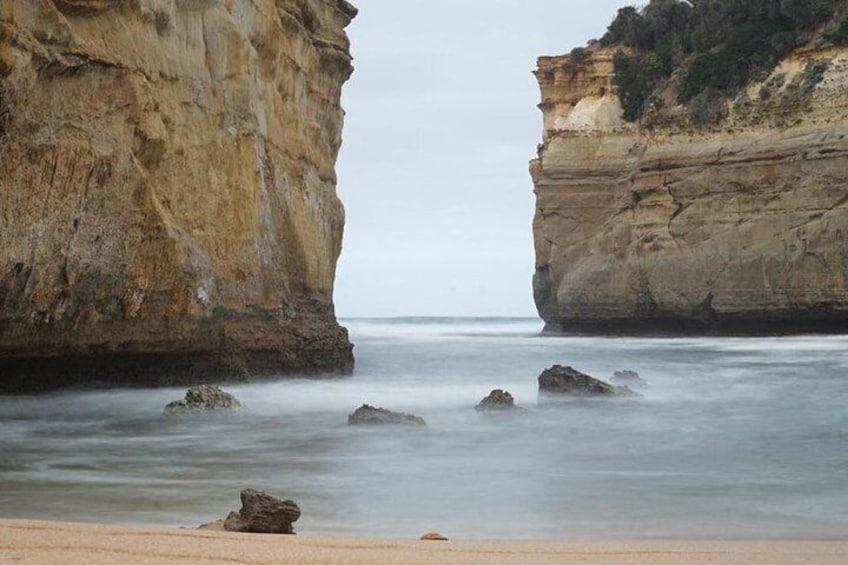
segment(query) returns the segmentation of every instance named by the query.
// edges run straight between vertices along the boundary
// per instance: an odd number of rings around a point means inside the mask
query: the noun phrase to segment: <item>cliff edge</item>
[[[680,77],[672,74],[646,103],[641,119],[626,122],[615,78],[615,54],[628,53],[628,47],[593,45],[570,55],[539,58],[536,76],[541,88],[545,136],[531,167],[537,201],[534,229],[536,261],[534,292],[537,307],[549,330],[618,332],[664,331],[777,333],[795,331],[848,331],[848,83],[848,47],[817,39],[784,55],[776,66],[727,97],[709,118],[697,120],[677,99]]]
[[[157,0],[9,0],[0,7],[0,391],[18,392],[93,382],[112,385],[162,385],[298,371],[351,372],[353,365],[352,346],[334,314],[332,295],[336,264],[341,248],[344,210],[336,195],[334,166],[341,141],[340,89],[353,71],[344,29],[357,11],[344,0],[254,0],[241,2]]]

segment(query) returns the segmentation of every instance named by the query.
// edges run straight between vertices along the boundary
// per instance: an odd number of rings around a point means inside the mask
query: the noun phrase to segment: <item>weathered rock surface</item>
[[[6,0],[0,4],[0,388],[13,392],[79,384],[85,379],[106,384],[161,385],[197,382],[199,375],[220,380],[291,371],[350,372],[353,362],[351,343],[335,319],[332,292],[344,221],[343,208],[336,195],[334,166],[341,139],[340,89],[352,70],[345,29],[356,10],[344,0],[258,0],[234,2],[159,0]]]
[[[496,389],[491,391],[489,395],[484,398],[476,405],[475,409],[479,411],[488,411],[511,410],[519,409],[514,403],[514,397],[507,391],[499,389]]]
[[[585,61],[568,57],[540,57],[536,73],[541,89],[545,136],[531,169],[537,201],[534,231],[536,252],[535,301],[549,330],[630,331],[749,331],[764,333],[810,329],[848,331],[848,49],[825,45],[797,50],[761,82],[752,85],[728,106],[726,117],[715,125],[695,126],[677,104],[672,87],[662,109],[647,116],[640,124],[624,123],[613,81],[612,49],[589,48]],[[821,82],[806,80],[810,63],[825,69]]]
[[[427,425],[424,419],[414,415],[396,412],[365,404],[348,416],[348,425],[374,425],[393,424],[416,425]]]
[[[538,379],[540,392],[562,394],[584,397],[589,396],[612,396],[631,397],[639,395],[625,386],[615,386],[601,381],[570,367],[564,367],[560,365],[554,365],[541,373]]]
[[[240,402],[231,394],[223,391],[219,387],[211,385],[199,385],[188,390],[184,398],[170,403],[165,408],[165,414],[170,415],[193,411],[201,411],[237,408],[241,406]]]
[[[225,520],[223,526],[226,531],[235,532],[273,534],[294,534],[292,524],[299,519],[301,513],[297,504],[290,500],[282,500],[253,489],[246,489],[241,492],[242,508],[237,512],[231,512]]]
[[[640,376],[638,372],[630,370],[622,370],[620,371],[615,371],[611,380],[614,383],[634,388],[644,388],[648,386],[647,381]]]

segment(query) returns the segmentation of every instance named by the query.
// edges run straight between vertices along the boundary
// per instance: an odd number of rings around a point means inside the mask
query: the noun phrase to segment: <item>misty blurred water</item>
[[[170,418],[161,415],[165,403],[183,396],[184,389],[80,391],[30,397],[0,397],[0,517],[190,526],[220,518],[239,506],[238,492],[248,486],[297,501],[304,513],[294,528],[303,534],[384,535],[416,536],[435,529],[451,537],[574,538],[643,537],[848,537],[848,337],[714,338],[541,338],[539,321],[522,319],[346,320],[356,346],[357,368],[353,377],[326,380],[294,379],[223,387],[240,398],[245,408],[233,413]],[[635,369],[651,384],[640,400],[581,400],[539,404],[536,379],[541,370],[557,362],[607,380],[616,369]],[[423,416],[429,427],[350,428],[346,416],[365,402]],[[517,414],[479,414],[473,406],[493,388],[506,388],[527,411]]]

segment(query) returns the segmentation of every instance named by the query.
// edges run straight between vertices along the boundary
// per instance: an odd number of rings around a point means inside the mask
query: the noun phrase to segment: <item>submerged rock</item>
[[[226,409],[237,408],[241,406],[240,402],[232,395],[213,385],[200,385],[189,389],[186,394],[184,399],[169,403],[165,408],[165,414],[169,415],[191,411]]]
[[[612,378],[612,382],[631,387],[644,388],[648,386],[647,381],[638,374],[640,373],[630,370],[615,371]]]
[[[520,409],[514,403],[514,398],[509,392],[501,389],[496,389],[491,391],[489,395],[481,400],[474,409],[481,411],[487,411],[510,410]]]
[[[555,365],[542,372],[538,379],[540,392],[567,394],[574,396],[640,396],[625,386],[615,386],[599,380],[572,368]]]
[[[364,404],[353,413],[348,416],[348,425],[368,425],[391,424],[422,425],[427,425],[423,418],[414,415],[390,411],[383,408],[373,407],[367,404]]]
[[[242,491],[240,496],[242,507],[238,512],[232,511],[224,521],[223,527],[226,531],[248,533],[283,534],[294,534],[292,523],[298,520],[301,514],[298,504],[291,500],[282,500],[256,490],[248,488]]]

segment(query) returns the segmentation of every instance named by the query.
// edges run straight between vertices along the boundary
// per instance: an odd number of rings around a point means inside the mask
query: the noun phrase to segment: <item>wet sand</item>
[[[564,541],[454,540],[445,542],[396,539],[334,538],[295,536],[267,536],[207,531],[125,527],[119,526],[21,520],[0,520],[0,564],[143,564],[204,563],[362,565],[400,564],[407,565],[498,564],[511,565],[562,564],[700,564],[777,565],[788,564],[843,565],[848,562],[848,541],[700,541],[696,540],[656,541],[602,541],[580,542]]]

